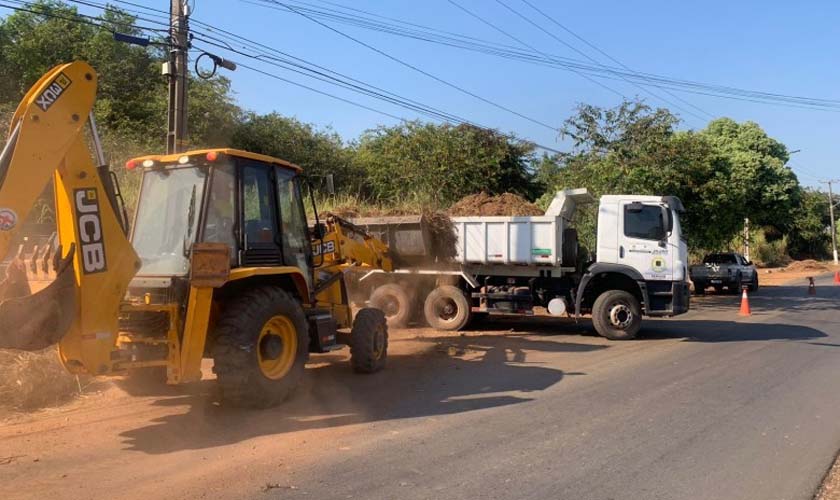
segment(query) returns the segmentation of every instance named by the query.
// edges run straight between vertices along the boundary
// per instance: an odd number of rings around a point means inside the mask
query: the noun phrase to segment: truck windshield
[[[138,275],[185,275],[189,270],[189,252],[196,235],[207,173],[207,169],[188,165],[151,170],[144,173],[132,237],[132,243],[142,262],[142,267]]]

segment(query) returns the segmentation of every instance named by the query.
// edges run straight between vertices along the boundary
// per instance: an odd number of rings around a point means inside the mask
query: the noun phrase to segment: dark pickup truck
[[[757,290],[759,286],[758,272],[752,262],[747,260],[742,254],[732,252],[708,254],[703,260],[702,264],[691,266],[689,270],[690,277],[694,285],[695,293],[703,295],[708,286],[714,287],[717,292],[721,292],[725,288],[734,294],[744,286],[748,287],[749,291],[753,292]]]

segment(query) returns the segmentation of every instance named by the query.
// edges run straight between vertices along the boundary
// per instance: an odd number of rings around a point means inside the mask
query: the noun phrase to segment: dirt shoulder
[[[836,500],[840,499],[840,460],[838,460],[828,472],[820,489],[815,496],[815,500]]]
[[[820,268],[800,268],[797,266],[790,266],[786,268],[762,268],[758,269],[759,275],[759,279],[761,286],[776,286],[794,284],[800,283],[804,285],[808,284],[807,277],[815,277],[829,272],[840,271],[840,266],[836,266],[828,263],[821,263]]]

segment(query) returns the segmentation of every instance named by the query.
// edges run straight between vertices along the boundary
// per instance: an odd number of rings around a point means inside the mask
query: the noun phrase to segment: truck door
[[[618,262],[634,268],[647,280],[666,280],[670,281],[674,279],[674,250],[668,240],[670,226],[673,222],[670,210],[664,205],[652,202],[622,201],[620,207],[618,234],[619,249]]]

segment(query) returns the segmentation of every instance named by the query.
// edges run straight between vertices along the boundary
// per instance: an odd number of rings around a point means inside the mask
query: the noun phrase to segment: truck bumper
[[[688,282],[684,281],[645,281],[643,291],[645,306],[645,315],[653,317],[657,317],[674,316],[688,312],[690,305],[690,291]]]

